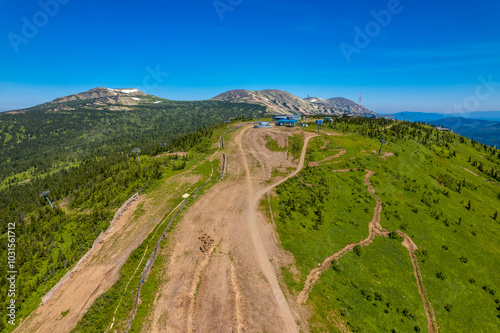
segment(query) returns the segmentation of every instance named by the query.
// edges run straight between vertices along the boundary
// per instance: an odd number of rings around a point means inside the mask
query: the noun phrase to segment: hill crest
[[[285,91],[274,89],[266,89],[259,91],[253,91],[241,89],[236,89],[225,92],[212,98],[214,100],[220,100],[234,102],[243,102],[256,104],[260,104],[266,106],[269,112],[277,114],[285,114],[289,113],[296,114],[326,114],[340,116],[348,114],[354,115],[365,114],[373,114],[375,113],[361,106],[361,112],[360,113],[358,104],[346,98],[340,97],[325,99],[317,97],[313,97],[301,98]]]

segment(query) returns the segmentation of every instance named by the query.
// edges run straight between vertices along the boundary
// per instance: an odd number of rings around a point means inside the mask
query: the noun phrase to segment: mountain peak
[[[65,103],[70,101],[103,99],[104,98],[113,99],[117,102],[120,97],[125,97],[146,96],[146,94],[141,91],[137,89],[132,88],[122,89],[115,89],[109,88],[99,87],[87,91],[55,99],[50,103]]]
[[[259,91],[253,91],[239,89],[227,91],[211,99],[235,102],[243,102],[262,105],[266,106],[271,113],[282,114],[326,114],[337,115],[352,114],[357,115],[360,111],[364,114],[373,114],[373,112],[367,109],[348,99],[340,97],[327,99],[316,97],[308,97],[303,99],[299,97],[282,90],[272,89],[266,89]]]

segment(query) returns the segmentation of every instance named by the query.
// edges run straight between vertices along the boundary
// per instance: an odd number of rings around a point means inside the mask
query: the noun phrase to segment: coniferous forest
[[[7,229],[10,222],[16,224],[17,312],[23,314],[23,308],[32,309],[61,276],[85,254],[99,234],[107,228],[117,209],[134,193],[143,191],[165,175],[185,168],[190,156],[151,158],[164,152],[187,151],[205,153],[212,149],[214,128],[225,126],[225,120],[253,118],[263,114],[265,109],[260,106],[216,101],[182,102],[167,101],[160,106],[154,104],[134,107],[134,111],[107,111],[79,108],[75,101],[71,111],[49,111],[42,106],[29,109],[22,113],[0,114],[0,227],[1,233],[0,252],[7,253]],[[1,285],[0,301],[2,314],[6,310],[7,284],[4,280]],[[50,190],[48,196],[52,202],[65,202],[51,208],[40,192]],[[131,150],[140,147],[141,163]],[[5,277],[8,270],[5,259],[0,266]]]

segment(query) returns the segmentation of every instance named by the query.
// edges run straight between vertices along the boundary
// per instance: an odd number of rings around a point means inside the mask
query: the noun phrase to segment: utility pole
[[[141,161],[139,155],[138,154],[138,150],[139,152],[140,148],[135,148],[131,151],[134,152],[135,152],[137,156],[139,163]]]
[[[362,102],[362,93],[360,93],[358,107],[358,116],[362,115],[361,114]],[[363,115],[364,117],[364,113],[363,111]]]
[[[380,157],[381,153],[383,144],[384,144],[387,142],[383,139],[378,141],[381,142],[380,151],[379,149],[379,154],[378,154]]]
[[[44,196],[52,208],[54,208],[52,204],[47,195],[47,194],[51,192],[49,191],[44,191],[39,195],[40,197]]]

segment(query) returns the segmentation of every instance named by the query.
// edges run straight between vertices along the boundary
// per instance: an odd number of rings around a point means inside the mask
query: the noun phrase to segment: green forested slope
[[[114,152],[128,150],[137,146],[143,148],[149,145],[169,142],[176,137],[193,132],[198,129],[214,125],[230,118],[258,116],[263,114],[265,107],[248,104],[237,104],[220,101],[205,101],[191,102],[165,101],[160,104],[150,104],[133,106],[133,111],[108,111],[92,109],[84,106],[84,101],[76,101],[63,103],[68,107],[74,108],[74,110],[53,111],[44,104],[27,110],[23,113],[0,113],[0,182],[11,176],[8,183],[15,183],[66,165],[70,165],[95,155],[101,156]]]
[[[0,188],[0,253],[7,253],[7,228],[9,223],[16,223],[16,266],[17,273],[16,289],[17,321],[35,309],[41,298],[89,248],[100,233],[107,228],[116,210],[135,192],[142,192],[163,179],[191,165],[211,151],[218,138],[214,137],[214,129],[221,133],[226,124],[219,124],[226,119],[258,116],[264,109],[260,106],[213,101],[189,102],[166,102],[160,105],[135,106],[133,111],[106,111],[78,108],[78,102],[65,103],[77,109],[69,111],[48,111],[45,106],[36,107],[23,113],[13,114],[0,114],[1,141],[0,152],[0,175],[2,180],[8,179]],[[7,298],[7,282],[0,284],[1,328],[4,322]],[[152,158],[158,154],[173,151],[190,151],[190,155],[180,158],[168,157]],[[54,210],[38,195],[45,190],[50,190],[49,197],[54,203]],[[130,152],[133,147],[140,147],[141,162]],[[7,275],[6,259],[0,266],[1,274]],[[168,144],[160,146],[159,142]]]
[[[342,132],[344,136],[326,136],[312,140],[307,155],[310,161],[318,161],[337,153],[339,148],[347,150],[343,156],[320,163],[318,167],[307,167],[297,176],[278,186],[277,195],[271,202],[282,246],[294,254],[299,274],[295,276],[288,266],[283,268],[283,276],[293,296],[302,291],[307,276],[318,264],[350,243],[356,243],[368,237],[368,224],[373,216],[374,201],[364,183],[365,169],[375,171],[370,181],[382,204],[381,225],[389,231],[400,230],[408,235],[418,247],[417,256],[425,288],[435,313],[440,332],[495,332],[500,330],[500,219],[497,215],[500,208],[500,151],[452,133],[439,132],[431,127],[415,123],[379,120],[339,118],[334,124],[325,124],[322,130]],[[401,244],[401,240],[378,236],[366,247],[359,247],[343,256],[323,273],[312,289],[307,302],[312,307],[311,332],[337,331],[335,318],[339,318],[354,332],[406,332],[427,330],[427,321],[408,252]],[[395,154],[382,158],[377,155],[382,137],[386,142],[382,151]],[[349,168],[350,172],[331,172]],[[330,141],[323,150],[324,140]]]

